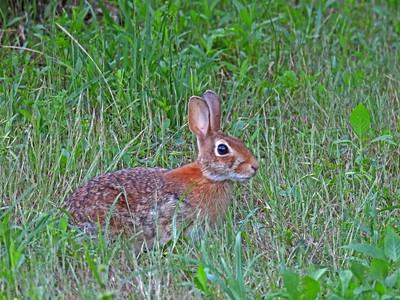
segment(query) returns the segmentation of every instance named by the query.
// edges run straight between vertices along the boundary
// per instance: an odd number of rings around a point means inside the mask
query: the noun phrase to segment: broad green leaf
[[[351,270],[353,274],[361,283],[365,284],[368,273],[368,267],[358,262],[353,262],[351,266]]]
[[[368,111],[365,106],[361,103],[356,107],[355,107],[350,116],[350,122],[353,130],[359,139],[362,139],[365,134],[367,133],[370,128],[370,115]]]
[[[67,231],[68,223],[68,219],[67,215],[63,215],[58,224],[58,228],[63,232],[66,232]]]
[[[206,291],[207,287],[207,278],[206,273],[203,266],[201,262],[200,261],[198,268],[197,274],[198,282],[201,285],[201,289],[202,291]]]
[[[376,246],[367,244],[351,244],[347,246],[344,246],[344,248],[348,248],[364,254],[374,258],[385,260],[387,260],[387,259],[383,250]]]
[[[341,290],[341,296],[346,296],[350,291],[349,286],[351,279],[353,276],[352,272],[349,270],[344,270],[339,273],[340,282]]]
[[[372,288],[368,285],[363,285],[356,288],[352,291],[352,295],[353,294],[359,297],[363,294],[370,293]],[[349,295],[348,297],[344,299],[354,299],[349,297]],[[358,299],[364,299],[362,298],[355,298]],[[343,298],[340,300],[344,300]]]
[[[383,283],[379,282],[377,282],[375,286],[375,290],[378,294],[382,296],[386,294],[386,289]],[[386,299],[392,299],[392,297],[388,297],[390,296],[388,294]],[[380,299],[384,299],[386,298],[382,298]]]
[[[397,263],[398,262],[400,262],[400,237],[393,229],[389,229],[385,237],[384,242],[384,251],[388,258],[392,260]]]
[[[328,268],[322,268],[324,269],[320,269],[313,272],[309,275],[310,277],[318,281],[322,276],[324,274],[328,271]]]
[[[299,285],[299,275],[291,270],[285,269],[283,272],[283,283],[289,295],[289,298],[292,300],[300,299],[300,294],[298,289]]]
[[[316,299],[318,295],[320,287],[320,285],[316,280],[309,276],[307,276],[303,278],[302,283],[301,295],[301,299],[310,300]]]
[[[384,281],[388,274],[388,269],[389,267],[387,262],[386,261],[374,258],[371,262],[371,264],[369,270],[369,277],[370,279],[375,281],[384,282]]]
[[[390,289],[396,287],[398,280],[400,280],[400,272],[398,271],[390,275],[385,279],[385,286]]]
[[[22,109],[20,109],[18,110],[21,115],[23,115],[32,125],[32,115],[28,110]]]

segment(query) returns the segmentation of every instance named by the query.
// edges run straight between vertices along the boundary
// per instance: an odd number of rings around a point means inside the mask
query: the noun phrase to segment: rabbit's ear
[[[211,130],[215,132],[219,131],[220,129],[220,104],[218,99],[218,95],[213,92],[209,90],[207,90],[204,94],[203,96],[205,100],[206,101],[210,111],[210,122]]]
[[[209,108],[206,102],[200,97],[192,96],[189,101],[189,106],[188,121],[190,130],[197,136],[199,147],[202,145],[205,139],[209,132],[210,127],[209,116],[210,115]]]

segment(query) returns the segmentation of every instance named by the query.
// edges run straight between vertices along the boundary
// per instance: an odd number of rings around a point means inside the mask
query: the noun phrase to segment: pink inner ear
[[[209,122],[208,111],[204,111],[204,110],[199,113],[197,121],[198,128],[201,132],[201,133],[204,137],[207,133],[209,125]]]
[[[209,128],[209,111],[208,107],[206,103],[203,99],[194,96],[190,99],[189,106],[189,126],[192,132],[200,139],[204,139],[208,132]]]

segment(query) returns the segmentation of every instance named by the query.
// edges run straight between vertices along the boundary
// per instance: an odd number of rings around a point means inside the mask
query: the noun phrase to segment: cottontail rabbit
[[[218,217],[224,215],[230,201],[233,181],[243,181],[254,176],[259,165],[255,158],[246,147],[242,141],[234,137],[229,137],[220,131],[220,106],[217,95],[211,91],[205,91],[203,98],[192,96],[189,101],[188,125],[190,129],[197,137],[199,153],[196,161],[176,169],[170,170],[157,167],[153,168],[139,168],[123,169],[94,178],[76,190],[67,201],[66,206],[79,228],[92,234],[96,232],[99,222],[103,229],[108,224],[109,235],[138,235],[134,242],[135,246],[142,246],[145,242],[150,248],[157,239],[163,245],[170,240],[174,226],[182,226],[184,222],[191,222],[197,219],[206,220],[214,224]]]

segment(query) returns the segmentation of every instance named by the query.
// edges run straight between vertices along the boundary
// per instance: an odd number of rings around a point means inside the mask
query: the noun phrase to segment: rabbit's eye
[[[219,155],[225,155],[229,153],[229,148],[224,144],[219,144],[217,147],[217,151]]]

